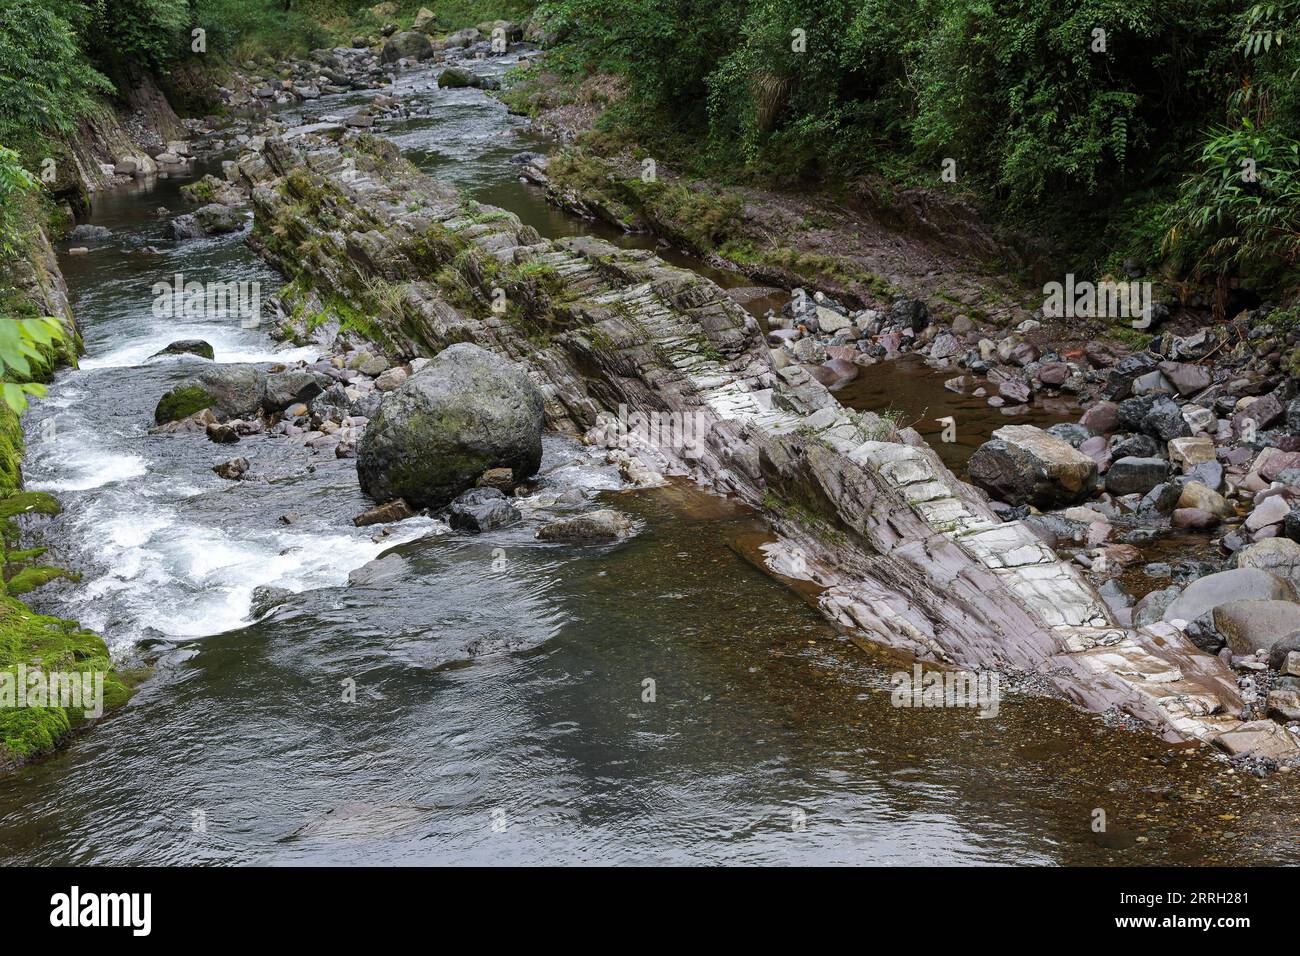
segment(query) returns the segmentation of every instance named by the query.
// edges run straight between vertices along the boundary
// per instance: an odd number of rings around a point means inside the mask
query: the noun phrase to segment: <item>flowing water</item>
[[[87,346],[81,370],[64,372],[29,416],[28,484],[59,493],[66,511],[44,530],[58,560],[83,572],[80,583],[53,584],[34,596],[36,605],[99,629],[125,664],[148,663],[153,670],[130,704],[54,755],[0,781],[0,861],[15,863],[829,862],[864,863],[1298,862],[1297,822],[1279,798],[1281,783],[1237,776],[1203,756],[1109,727],[1056,701],[1010,696],[991,720],[967,710],[892,707],[889,674],[901,667],[837,634],[804,598],[754,567],[765,530],[749,510],[684,485],[621,493],[612,470],[566,439],[547,438],[539,498],[523,503],[524,525],[475,537],[454,534],[433,518],[402,522],[387,539],[349,522],[364,506],[351,461],[313,459],[277,437],[251,436],[234,449],[192,435],[148,435],[156,398],[199,360],[146,361],[168,341],[196,336],[214,344],[218,361],[276,361],[299,356],[228,316],[186,321],[154,318],[152,284],[173,278],[279,282],[235,236],[170,244],[155,208],[185,209],[175,179],[100,197],[94,219],[113,236],[63,263]],[[593,231],[517,181],[508,156],[542,144],[477,90],[437,91],[426,72],[400,81],[429,112],[384,129],[419,162],[483,200],[510,208],[549,236]],[[636,519],[637,535],[616,547],[539,544],[531,534],[554,499],[603,501]],[[887,391],[894,402],[928,402],[936,377],[913,368]],[[287,587],[294,595],[271,614],[252,621],[249,602],[257,585]],[[268,481],[223,482],[210,469],[237,451]],[[894,373],[879,366],[864,371],[859,396]],[[314,112],[343,111],[357,96],[316,104]],[[1093,833],[1094,809],[1107,810],[1107,832]]]

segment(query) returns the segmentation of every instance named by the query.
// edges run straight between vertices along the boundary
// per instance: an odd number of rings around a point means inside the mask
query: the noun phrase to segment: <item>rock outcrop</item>
[[[240,160],[241,173],[257,184],[253,196],[256,218],[251,243],[268,258],[368,317],[374,345],[396,359],[436,355],[456,342],[471,342],[523,366],[541,394],[550,426],[582,435],[617,409],[674,415],[691,425],[692,441],[639,442],[626,436],[614,439],[662,473],[681,473],[760,508],[782,539],[768,554],[769,563],[813,582],[822,611],[842,629],[924,658],[969,668],[1007,668],[1041,673],[1081,706],[1100,711],[1118,708],[1162,730],[1171,739],[1199,738],[1236,753],[1253,748],[1277,757],[1296,752],[1284,727],[1266,733],[1240,721],[1242,704],[1232,672],[1218,659],[1199,652],[1175,624],[1124,627],[1076,567],[1060,560],[1023,521],[1002,522],[981,493],[957,479],[916,433],[874,415],[848,411],[802,366],[776,367],[758,324],[709,280],[669,265],[652,253],[582,237],[546,242],[513,215],[471,202],[405,163],[391,146],[358,139],[313,152],[302,137],[295,147],[271,138],[257,157]],[[1096,472],[1070,458],[1070,482],[1082,488]],[[367,292],[379,279],[387,291],[380,301]],[[385,405],[421,376],[417,375],[384,398]],[[303,318],[288,316],[286,334]]]

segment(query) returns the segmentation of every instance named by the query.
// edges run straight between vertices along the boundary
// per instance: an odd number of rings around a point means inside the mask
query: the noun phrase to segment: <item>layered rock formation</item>
[[[295,148],[274,138],[230,174],[255,186],[253,245],[295,280],[282,334],[307,342],[327,327],[367,338],[394,358],[434,355],[454,342],[472,342],[524,365],[543,396],[549,425],[582,435],[617,409],[689,419],[696,440],[645,443],[612,431],[660,470],[675,469],[761,509],[783,540],[768,556],[774,571],[817,582],[821,609],[842,628],[926,659],[971,668],[1015,669],[1046,674],[1075,702],[1095,710],[1121,709],[1161,729],[1168,737],[1210,740],[1231,751],[1291,757],[1296,745],[1277,724],[1242,724],[1235,680],[1222,662],[1198,652],[1174,624],[1121,628],[1090,584],[1019,522],[1001,522],[982,494],[955,478],[916,434],[869,413],[849,412],[801,366],[776,368],[757,324],[710,282],[641,250],[625,250],[588,237],[546,242],[511,214],[469,201],[400,160],[392,146],[365,138],[306,150],[311,137],[298,137]]]

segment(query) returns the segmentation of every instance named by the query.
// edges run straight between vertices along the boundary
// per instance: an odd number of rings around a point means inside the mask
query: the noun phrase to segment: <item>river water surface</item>
[[[58,493],[66,511],[45,530],[58,560],[83,572],[80,583],[48,586],[33,603],[100,630],[123,663],[153,668],[131,703],[58,753],[0,781],[0,861],[12,863],[137,863],[726,862],[919,864],[1298,862],[1296,809],[1282,781],[1245,778],[1193,751],[1178,751],[1052,701],[1011,696],[992,720],[968,711],[893,708],[888,675],[900,667],[838,635],[805,600],[752,564],[765,530],[748,510],[685,485],[622,493],[612,470],[569,441],[548,437],[539,499],[600,499],[637,520],[638,534],[615,548],[540,544],[531,537],[543,513],[525,506],[525,525],[477,537],[454,534],[433,518],[405,521],[379,541],[349,520],[365,507],[352,462],[312,458],[280,439],[254,435],[232,449],[193,435],[148,435],[156,399],[199,360],[146,361],[170,340],[197,337],[213,343],[218,362],[315,358],[311,351],[287,351],[232,316],[189,322],[154,318],[150,286],[179,272],[189,279],[280,281],[235,236],[171,244],[156,208],[187,209],[174,178],[99,197],[93,220],[113,235],[63,263],[87,347],[81,370],[64,372],[29,416],[28,484]],[[518,181],[508,156],[544,145],[482,92],[434,89],[430,73],[411,73],[397,87],[428,113],[383,128],[421,165],[555,236],[593,230]],[[928,370],[866,369],[856,394],[929,409],[935,380]],[[252,621],[249,602],[257,585],[284,586],[295,595],[271,615]],[[210,467],[238,452],[268,481],[222,482]],[[369,94],[314,103],[312,113],[344,112]],[[1093,833],[1094,809],[1107,810],[1107,832]]]

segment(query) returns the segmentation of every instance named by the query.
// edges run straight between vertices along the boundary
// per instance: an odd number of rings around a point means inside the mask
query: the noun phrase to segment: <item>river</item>
[[[81,370],[62,372],[28,418],[28,485],[57,492],[66,511],[45,529],[56,559],[84,575],[33,594],[33,605],[99,629],[123,664],[153,669],[130,704],[54,755],[0,781],[0,862],[13,863],[413,864],[438,863],[1298,863],[1297,822],[1267,783],[1230,774],[1224,764],[1106,724],[1056,701],[1011,695],[991,720],[967,710],[894,708],[889,695],[895,663],[838,635],[803,597],[753,566],[765,529],[749,510],[686,485],[620,493],[614,471],[565,438],[547,438],[541,495],[600,498],[636,519],[639,533],[619,546],[582,547],[534,542],[536,522],[471,538],[426,517],[401,523],[383,540],[349,520],[365,507],[352,461],[311,459],[279,438],[248,436],[235,450],[192,435],[148,435],[155,401],[195,360],[146,361],[171,340],[194,337],[212,342],[219,362],[308,358],[225,316],[187,322],[153,317],[151,285],[182,272],[187,279],[280,282],[235,236],[169,243],[157,207],[184,211],[180,177],[99,196],[92,221],[112,231],[86,255],[62,257],[87,351]],[[429,72],[403,75],[395,91],[428,114],[380,125],[417,163],[554,236],[593,230],[518,181],[509,156],[545,144],[479,90],[436,90]],[[931,409],[942,381],[930,369],[866,368],[854,394]],[[210,468],[238,451],[275,481],[222,482]],[[289,588],[295,596],[268,617],[250,620],[251,593],[259,584]],[[371,98],[361,93],[312,104],[310,113],[342,112]],[[1106,832],[1093,832],[1097,808],[1107,811]],[[990,409],[983,429],[1006,420]]]

